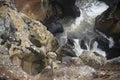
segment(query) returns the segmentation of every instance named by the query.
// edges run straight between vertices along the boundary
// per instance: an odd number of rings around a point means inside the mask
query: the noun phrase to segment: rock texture
[[[54,11],[53,13],[52,8],[50,4],[49,5],[49,0],[28,0],[30,1],[24,0],[15,0],[14,2],[18,10],[24,13],[28,16],[34,19],[36,19],[42,21],[46,18],[47,18],[54,14]]]
[[[59,47],[55,37],[48,31],[47,31],[45,26],[39,22],[35,20],[30,18],[24,14],[18,11],[10,0],[1,0],[0,3],[0,80],[56,80],[106,80],[115,80],[120,79],[120,67],[119,69],[120,63],[120,58],[116,58],[111,60],[107,60],[103,57],[92,52],[84,52],[80,57],[76,57],[74,52],[72,51],[72,47],[66,43],[65,46]]]
[[[14,64],[17,65],[22,66],[25,71],[31,74],[35,74],[40,72],[45,66],[46,65],[46,61],[45,60],[47,55],[46,54],[47,52],[54,51],[56,50],[58,45],[56,39],[50,32],[46,30],[46,27],[39,22],[32,19],[21,13],[17,11],[15,7],[12,8],[8,6],[9,2],[6,5],[4,1],[4,5],[3,3],[1,3],[0,12],[0,47],[1,51],[0,52],[2,54],[10,55],[9,56]],[[36,66],[37,70],[31,69],[34,68],[35,68]]]

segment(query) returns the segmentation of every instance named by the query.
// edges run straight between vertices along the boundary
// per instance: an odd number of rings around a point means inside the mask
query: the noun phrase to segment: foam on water
[[[80,56],[84,50],[82,49],[81,48],[79,43],[79,39],[74,39],[74,47],[76,48],[72,49],[75,51],[76,55],[76,56]]]
[[[103,13],[108,7],[105,3],[97,1],[98,0],[77,0],[76,4],[79,8],[81,12],[81,13],[80,17],[79,17],[75,19],[65,19],[60,22],[63,24],[64,29],[64,33],[61,34],[57,36],[59,41],[61,45],[63,45],[67,42],[67,38],[69,38],[69,37],[73,39],[74,39],[74,44],[75,48],[73,50],[75,51],[76,55],[76,56],[80,56],[81,54],[81,53],[85,50],[81,49],[79,41],[84,40],[85,40],[85,44],[87,48],[87,51],[91,51],[90,45],[92,40],[96,37],[97,34],[94,32],[93,27],[94,29],[95,18],[99,15]],[[96,41],[92,46],[93,46],[92,51],[99,53],[101,54],[99,55],[105,56],[105,52],[97,48],[98,44]],[[112,44],[112,39],[110,37],[109,40],[111,43],[109,46],[111,47],[113,43]]]
[[[101,32],[97,30],[96,29],[97,32],[109,41],[109,48],[112,48],[114,45],[114,41],[112,37],[107,37],[106,35]]]

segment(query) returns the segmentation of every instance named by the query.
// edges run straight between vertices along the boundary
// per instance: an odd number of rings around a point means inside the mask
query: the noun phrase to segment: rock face
[[[102,14],[96,18],[95,29],[96,29],[107,35],[108,37],[112,37],[114,41],[114,46],[106,50],[107,54],[108,52],[107,58],[109,59],[120,56],[119,51],[120,53],[120,14],[119,16],[120,12],[120,9],[119,11],[120,7],[120,1],[119,0],[115,0],[110,2],[111,1],[107,0],[104,2],[110,6],[103,14]],[[103,1],[105,0],[101,0],[99,1]]]
[[[49,5],[49,0],[28,0],[30,1],[22,0],[15,0],[15,4],[18,10],[24,13],[28,16],[34,19],[38,19],[36,20],[42,21],[46,18],[47,18],[55,13],[52,11],[51,12],[52,8],[50,4]]]
[[[66,44],[63,46],[59,47],[55,37],[48,31],[47,30],[45,26],[39,22],[30,18],[24,14],[18,11],[10,0],[1,0],[0,3],[0,80],[55,80],[53,79],[60,80],[98,80],[99,78],[103,80],[103,79],[108,80],[120,79],[119,75],[120,67],[119,69],[120,62],[120,58],[116,58],[111,60],[107,60],[103,57],[92,52],[84,52],[80,57],[76,57],[76,56],[72,48],[73,43],[70,41],[68,42],[72,45]],[[28,1],[29,5],[33,1],[31,0],[30,0],[31,2]],[[110,70],[112,71],[110,73],[109,69]],[[27,0],[26,3],[24,4],[27,4]],[[60,61],[57,60],[62,60]]]
[[[56,39],[50,32],[46,30],[46,27],[39,22],[32,19],[21,13],[17,11],[15,7],[11,8],[9,5],[9,2],[6,4],[1,3],[0,10],[0,50],[1,48],[0,54],[9,55],[9,56],[12,61],[14,65],[22,66],[23,69],[30,74],[34,74],[38,73],[45,67],[46,63],[46,53],[49,52],[54,51],[56,50],[58,45]],[[36,69],[38,70],[33,70]],[[4,3],[6,3],[5,1]]]
[[[79,8],[75,5],[76,0],[51,0],[52,5],[55,7],[55,5],[59,6],[61,9],[62,13],[62,17],[65,17],[68,16],[66,17],[70,16],[74,18],[75,18],[80,16],[80,12]]]

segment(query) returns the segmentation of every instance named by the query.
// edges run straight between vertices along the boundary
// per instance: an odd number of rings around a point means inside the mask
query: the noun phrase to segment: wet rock
[[[119,54],[120,46],[120,41],[119,43],[120,37],[119,38],[120,32],[120,23],[119,25],[120,21],[120,15],[119,17],[120,12],[119,7],[120,9],[120,1],[119,0],[111,1],[110,1],[106,0],[108,1],[104,1],[109,4],[109,2],[111,6],[112,5],[111,7],[110,5],[110,9],[109,7],[106,11],[96,18],[95,29],[98,30],[103,33],[108,37],[112,37],[113,39],[114,45],[110,48],[106,50],[107,56],[108,54],[107,58],[110,59],[120,56]]]
[[[95,28],[109,35],[114,34],[119,34],[119,31],[120,31],[118,27],[119,25],[120,15],[119,17],[120,9],[119,11],[120,5],[119,7],[120,2],[116,2],[118,3],[116,4],[110,8],[109,7],[106,11],[96,18],[96,23]],[[117,28],[118,30],[116,30]],[[103,27],[104,26],[106,27]]]
[[[94,53],[90,52],[83,52],[80,57],[80,58],[83,62],[85,64],[95,68],[98,68],[106,63],[106,58]]]
[[[62,33],[64,31],[62,25],[59,23],[54,22],[52,23],[48,26],[48,30],[55,35],[57,33]]]
[[[69,45],[70,44],[66,44],[60,47],[56,50],[57,58],[58,60],[62,60],[62,57],[68,56],[75,57],[76,56],[74,51],[73,50],[73,46]]]
[[[54,8],[56,4],[57,5],[61,8],[62,14],[63,17],[67,17],[70,16],[74,18],[75,18],[80,16],[80,12],[79,8],[75,5],[76,0],[51,0],[51,2]]]

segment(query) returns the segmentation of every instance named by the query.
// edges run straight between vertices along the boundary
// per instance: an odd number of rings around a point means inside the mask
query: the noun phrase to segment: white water
[[[67,38],[74,39],[74,47],[76,48],[72,49],[75,51],[76,55],[76,56],[80,56],[81,54],[81,53],[85,50],[81,49],[79,41],[80,42],[82,40],[86,41],[85,42],[86,48],[87,46],[87,51],[91,51],[96,52],[103,56],[106,56],[104,51],[101,50],[96,47],[98,47],[98,43],[96,42],[93,43],[92,48],[92,50],[90,46],[91,42],[97,35],[94,31],[93,28],[94,28],[95,18],[106,10],[108,7],[105,3],[97,1],[98,0],[77,0],[76,4],[79,8],[81,12],[81,13],[80,17],[79,17],[75,19],[69,19],[71,18],[67,19],[67,18],[61,21],[60,21],[63,25],[64,29],[64,33],[61,34],[57,36],[59,41],[61,45],[63,45],[67,42]],[[112,45],[111,43],[110,48]],[[111,41],[112,43],[112,40]]]
[[[114,41],[112,37],[108,37],[104,34],[103,33],[98,31],[97,29],[96,31],[109,41],[109,48],[112,48],[114,45]]]

